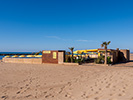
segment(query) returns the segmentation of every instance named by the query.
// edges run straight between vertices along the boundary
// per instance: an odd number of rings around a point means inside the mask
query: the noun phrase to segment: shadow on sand
[[[121,67],[133,67],[133,62],[132,64],[133,60],[131,60],[127,62],[122,62],[116,63],[112,66]]]

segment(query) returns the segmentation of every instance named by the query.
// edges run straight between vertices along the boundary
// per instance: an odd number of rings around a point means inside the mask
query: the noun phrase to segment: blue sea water
[[[27,54],[25,53],[29,54],[33,54],[33,52],[0,52],[0,54],[14,54],[14,55],[17,54]],[[0,60],[5,56],[2,56],[0,55]],[[35,52],[34,51],[34,53],[35,53]]]
[[[3,57],[5,56],[0,56],[0,61]]]
[[[0,52],[0,54],[21,54],[19,53],[24,54],[29,53],[27,54],[37,53],[35,52]]]

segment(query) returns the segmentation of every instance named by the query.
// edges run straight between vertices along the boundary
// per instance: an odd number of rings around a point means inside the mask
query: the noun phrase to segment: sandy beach
[[[14,64],[0,62],[0,100],[133,100],[133,62],[126,64],[130,67],[127,67],[123,64],[112,66],[86,66],[88,65],[72,66],[61,65],[51,64]]]

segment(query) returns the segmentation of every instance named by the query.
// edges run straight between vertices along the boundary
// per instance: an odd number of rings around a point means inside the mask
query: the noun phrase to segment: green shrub
[[[73,61],[74,63],[74,58],[72,57],[70,57],[72,63]]]
[[[85,59],[81,57],[78,57],[78,59],[74,59],[74,63],[79,63],[80,64],[85,62]]]
[[[105,60],[105,57],[103,56],[101,56],[95,60],[95,63],[99,64],[103,64]],[[111,57],[108,56],[107,59],[107,64],[111,64],[112,62],[111,61]]]
[[[71,59],[69,55],[65,55],[65,62],[71,62]]]
[[[111,64],[112,62],[111,61],[111,57],[108,56],[107,59],[107,64]]]
[[[104,62],[104,56],[101,56],[97,58],[94,62],[97,64],[103,64]]]

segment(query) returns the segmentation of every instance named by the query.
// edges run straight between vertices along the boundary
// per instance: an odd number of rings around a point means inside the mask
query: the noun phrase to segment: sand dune
[[[105,66],[72,66],[45,64],[40,65],[24,64],[16,64],[0,63],[0,100],[133,100],[133,67],[129,67]],[[133,65],[132,61],[129,65]]]

